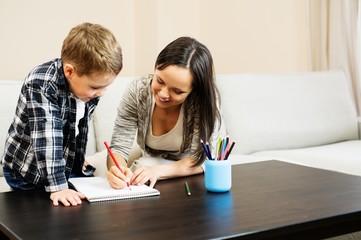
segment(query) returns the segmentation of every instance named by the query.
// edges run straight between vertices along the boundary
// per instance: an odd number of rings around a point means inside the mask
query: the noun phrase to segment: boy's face
[[[64,73],[68,81],[70,90],[72,94],[73,94],[79,99],[84,102],[87,102],[94,98],[103,96],[105,91],[108,86],[112,83],[116,76],[114,75],[95,74],[79,76],[75,71],[73,65],[69,64],[64,64]]]

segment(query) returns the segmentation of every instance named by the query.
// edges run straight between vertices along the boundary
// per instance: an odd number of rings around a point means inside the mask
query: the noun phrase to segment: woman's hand
[[[172,178],[192,175],[202,173],[203,169],[199,166],[195,167],[192,166],[193,162],[193,158],[186,158],[179,160],[169,164],[158,165],[152,166],[139,166],[133,173],[133,175],[129,182],[134,185],[144,184],[148,182],[150,187],[154,187],[157,181],[160,180]]]
[[[156,170],[157,167],[156,166],[152,167],[147,166],[143,166],[141,167],[140,167],[134,171],[133,176],[130,180],[130,183],[134,185],[139,185],[147,183],[149,180],[149,186],[153,188],[157,181],[159,176],[158,173],[159,171]]]
[[[121,169],[115,166],[111,166],[108,171],[107,173],[107,177],[109,184],[112,188],[119,189],[126,187],[128,182],[130,185],[130,179],[131,179],[133,175],[132,171],[128,168],[121,166],[120,167]]]
[[[84,199],[85,197],[84,195],[74,190],[70,189],[65,189],[59,191],[53,192],[50,194],[50,198],[52,201],[54,206],[58,206],[60,201],[64,206],[75,206],[83,203],[81,199]]]

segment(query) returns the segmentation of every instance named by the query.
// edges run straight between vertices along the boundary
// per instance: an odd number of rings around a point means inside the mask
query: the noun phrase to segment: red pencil
[[[111,158],[118,169],[123,173],[123,172],[117,162],[114,155],[113,154],[111,150],[106,141],[104,141],[104,144],[107,149],[108,153],[110,154]],[[128,181],[127,184],[126,182],[128,188],[130,189],[130,185]]]

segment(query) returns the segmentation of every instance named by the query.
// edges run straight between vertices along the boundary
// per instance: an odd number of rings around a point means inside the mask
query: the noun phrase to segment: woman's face
[[[171,65],[162,70],[156,69],[154,75],[151,87],[155,100],[156,106],[163,108],[169,108],[178,107],[186,100],[187,96],[191,93],[193,80],[192,76],[189,69],[176,66],[177,65]]]

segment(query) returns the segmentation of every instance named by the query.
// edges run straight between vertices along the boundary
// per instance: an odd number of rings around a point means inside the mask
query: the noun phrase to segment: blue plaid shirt
[[[26,79],[22,87],[17,106],[15,116],[9,130],[5,145],[5,151],[2,160],[3,165],[17,171],[26,179],[35,184],[43,184],[46,191],[51,192],[68,188],[67,180],[72,172],[80,173],[84,161],[84,155],[86,148],[88,128],[88,120],[93,112],[100,98],[94,99],[86,103],[85,112],[84,117],[78,122],[79,133],[77,137],[75,136],[76,112],[76,100],[73,94],[69,91],[67,79],[64,76],[61,59],[55,59],[37,67],[32,70]]]

